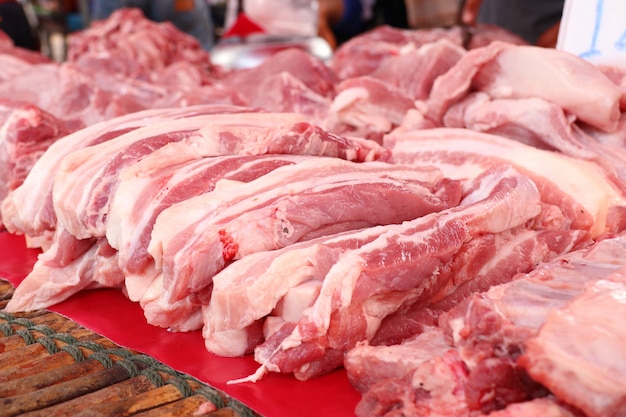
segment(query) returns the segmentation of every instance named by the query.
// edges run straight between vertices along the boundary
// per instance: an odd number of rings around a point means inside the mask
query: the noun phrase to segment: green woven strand
[[[106,349],[106,352],[111,355],[117,356],[126,359],[130,359],[135,355],[129,351],[125,349],[121,348],[108,348],[110,349]]]
[[[51,336],[57,333],[56,332],[56,331],[46,325],[32,325],[34,326],[27,328],[31,331],[36,331],[43,334],[47,336]]]
[[[155,387],[162,387],[165,383],[162,377],[157,371],[152,368],[147,368],[143,370],[142,370],[140,374],[140,375],[144,375]]]
[[[138,361],[144,364],[149,368],[161,367],[159,366],[162,364],[155,359],[154,358],[147,355],[141,354],[135,354],[133,358],[136,361]]]
[[[69,334],[65,333],[58,333],[49,336],[53,338],[69,345],[75,345],[79,342],[76,338]]]
[[[187,398],[192,395],[194,394],[193,390],[189,384],[184,378],[176,377],[167,381],[167,383],[175,386],[180,392],[183,397],[183,398]]]
[[[0,330],[4,335],[5,337],[9,337],[15,334],[15,333],[10,323],[0,323]]]
[[[43,336],[45,337],[41,337],[36,341],[40,344],[48,351],[48,353],[52,355],[58,353],[59,349],[55,341],[51,338],[47,336]]]
[[[14,321],[15,320],[15,316],[11,313],[3,311],[0,311],[0,319],[10,322]]]
[[[71,355],[75,361],[76,362],[78,363],[84,361],[85,358],[83,353],[80,348],[74,345],[69,344],[67,345],[62,347],[61,349]]]
[[[28,329],[32,328],[37,325],[36,324],[30,320],[25,318],[16,318],[10,322],[13,324],[14,324],[22,326]]]
[[[102,351],[94,353],[88,357],[91,359],[94,359],[98,361],[107,369],[108,369],[114,366],[114,362],[106,351]]]
[[[204,397],[219,409],[225,407],[224,397],[215,389],[211,387],[207,386],[201,386],[194,392]]]
[[[20,329],[15,333],[22,337],[26,345],[31,345],[35,343],[36,343],[36,339],[28,329]]]
[[[123,359],[118,361],[117,360],[116,365],[122,366],[127,372],[130,378],[133,378],[140,374],[138,373],[140,372],[137,366],[132,360],[127,359]]]
[[[87,340],[83,340],[85,341],[77,341],[74,345],[90,350],[95,353],[105,351],[106,349],[105,347],[95,342]]]

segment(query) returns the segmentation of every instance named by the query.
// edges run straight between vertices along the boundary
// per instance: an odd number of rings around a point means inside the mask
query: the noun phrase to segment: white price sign
[[[575,54],[596,64],[612,65],[626,68],[626,0],[565,0],[564,9],[556,48]]]

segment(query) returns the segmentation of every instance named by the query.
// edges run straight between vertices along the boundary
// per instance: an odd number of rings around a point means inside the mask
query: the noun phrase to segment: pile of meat
[[[303,381],[344,366],[353,385],[364,395],[355,412],[360,416],[626,416],[626,297],[626,78],[619,68],[600,68],[567,53],[529,46],[496,28],[478,28],[474,47],[464,50],[459,29],[408,31],[382,27],[345,43],[327,63],[294,49],[278,53],[254,69],[234,70],[214,67],[194,42],[170,27],[151,23],[132,10],[124,10],[72,38],[68,62],[59,64],[27,56],[5,42],[0,45],[0,60],[19,62],[22,70],[0,74],[0,153],[2,162],[1,221],[9,232],[25,235],[30,245],[42,247],[42,254],[7,306],[9,312],[45,308],[89,287],[114,287],[142,306],[147,322],[176,331],[201,330],[208,351],[225,356],[254,355],[260,369],[239,382],[258,380],[267,372],[291,373]]]

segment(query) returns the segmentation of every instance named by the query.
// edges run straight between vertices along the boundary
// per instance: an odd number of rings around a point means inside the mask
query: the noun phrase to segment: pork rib
[[[545,322],[536,335],[527,341],[520,363],[532,377],[547,387],[560,399],[583,410],[589,417],[612,416],[620,416],[626,414],[626,384],[622,376],[626,373],[626,354],[624,348],[626,337],[622,320],[626,315],[626,268],[622,268],[602,279],[591,283],[566,307],[550,311],[545,318]]]

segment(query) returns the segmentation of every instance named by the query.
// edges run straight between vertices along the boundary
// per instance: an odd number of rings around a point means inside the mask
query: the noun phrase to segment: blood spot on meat
[[[235,257],[239,250],[239,246],[228,232],[223,229],[222,228],[219,232],[219,238],[222,245],[222,255],[225,262],[231,261]]]

